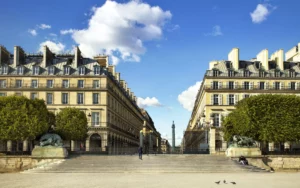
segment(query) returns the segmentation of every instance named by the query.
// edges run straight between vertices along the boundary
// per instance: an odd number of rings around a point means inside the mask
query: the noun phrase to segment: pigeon
[[[225,184],[227,184],[225,180],[222,182]]]
[[[218,182],[214,182],[217,184],[221,183],[220,182],[219,180]]]
[[[234,182],[230,182],[235,185],[237,183]]]

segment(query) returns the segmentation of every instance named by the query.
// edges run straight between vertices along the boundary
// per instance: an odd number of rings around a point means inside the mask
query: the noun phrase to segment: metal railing
[[[234,87],[230,86],[222,86],[216,87],[209,85],[204,85],[204,89],[209,90],[262,90],[260,91],[267,90],[276,90],[281,91],[279,90],[290,91],[295,91],[300,90],[300,87],[293,87],[285,86],[277,87],[272,85],[267,87],[266,86],[262,87],[255,85],[251,86],[247,86],[240,84],[242,85],[235,85]]]
[[[57,88],[62,89],[107,89],[107,85],[101,84],[96,86],[92,84],[90,85],[86,84],[82,87],[77,85],[78,84],[70,84],[66,86],[62,84],[55,84],[51,85],[45,84],[39,84],[34,86],[30,84],[24,84],[20,85],[12,84],[8,84],[4,86],[1,86],[0,89],[59,89]]]
[[[230,76],[228,72],[222,72],[218,74],[214,73],[213,70],[208,70],[207,72],[206,70],[205,76],[218,77],[237,77],[252,78],[250,77],[268,78],[298,78],[300,77],[300,73],[295,72],[294,74],[286,74],[282,72],[274,73],[270,73],[266,72],[262,73],[250,73],[245,75],[244,73],[236,73],[236,72]]]

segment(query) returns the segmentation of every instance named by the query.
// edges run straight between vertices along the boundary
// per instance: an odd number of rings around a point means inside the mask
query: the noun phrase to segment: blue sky
[[[38,52],[41,45],[47,44],[56,52],[71,52],[74,45],[79,45],[87,57],[97,53],[108,53],[111,57],[111,62],[117,64],[117,71],[121,73],[121,78],[125,79],[129,86],[152,117],[158,130],[163,136],[170,139],[172,121],[175,120],[177,137],[176,144],[180,144],[182,134],[188,122],[191,112],[187,109],[191,109],[199,84],[208,66],[209,61],[227,59],[228,52],[234,47],[240,48],[240,58],[245,60],[253,58],[263,49],[267,48],[271,53],[281,48],[286,51],[300,42],[299,10],[300,0],[253,0],[249,1],[233,0],[213,0],[209,1],[191,0],[186,1],[170,0],[127,1],[83,0],[78,1],[64,0],[41,1],[37,0],[16,0],[1,2],[0,11],[1,22],[0,37],[0,44],[4,45],[9,51],[13,52],[13,46],[20,45],[29,53]]]

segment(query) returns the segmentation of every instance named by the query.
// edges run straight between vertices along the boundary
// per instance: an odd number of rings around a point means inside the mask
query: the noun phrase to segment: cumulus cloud
[[[192,111],[193,109],[194,104],[198,90],[199,90],[201,85],[201,81],[197,82],[196,83],[196,84],[192,86],[191,86],[186,90],[182,92],[182,93],[178,95],[178,99],[179,103],[183,106],[183,108],[187,109],[188,111]]]
[[[40,24],[39,26],[38,24],[38,28],[42,29],[42,30],[46,29],[50,29],[52,27],[50,25],[44,24]]]
[[[215,25],[213,28],[211,33],[204,34],[207,36],[219,36],[223,35],[222,30],[221,32],[221,27],[219,25]]]
[[[165,11],[157,6],[150,6],[149,4],[136,0],[125,3],[118,3],[114,1],[107,1],[100,7],[93,7],[92,10],[93,13],[89,21],[88,27],[81,30],[77,30],[73,31],[72,37],[79,46],[84,55],[88,57],[92,57],[95,55],[104,53],[110,55],[114,60],[118,60],[140,62],[140,55],[144,54],[146,50],[144,43],[148,41],[157,40],[161,38],[163,34],[163,27],[168,20],[171,19],[172,15],[169,11]],[[114,64],[120,61],[115,61]]]
[[[58,43],[52,42],[54,41],[47,40],[47,41],[40,43],[40,46],[39,51],[42,52],[43,52],[43,46],[47,46],[53,53],[60,53],[64,51],[65,47],[65,45],[59,42]]]
[[[270,15],[271,12],[277,8],[272,6],[273,5],[267,4],[258,4],[255,10],[251,13],[250,14],[253,23],[260,23],[267,19],[267,16]]]
[[[61,30],[60,32],[62,35],[71,34],[75,32],[77,30],[71,29],[67,30]]]
[[[32,36],[36,36],[37,35],[37,31],[34,29],[29,29],[28,31]]]
[[[138,97],[137,100],[137,104],[140,108],[144,108],[152,106],[157,107],[158,107],[162,106],[160,102],[159,102],[157,98],[153,97],[152,98],[148,97],[144,98],[146,99]]]

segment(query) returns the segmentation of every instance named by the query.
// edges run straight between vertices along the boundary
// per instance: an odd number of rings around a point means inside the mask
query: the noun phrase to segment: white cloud
[[[221,27],[219,25],[215,25],[213,28],[211,33],[204,34],[207,36],[219,36],[223,35],[222,30],[221,32]]]
[[[201,81],[197,82],[196,83],[196,84],[192,86],[191,86],[186,90],[182,92],[182,93],[178,95],[178,99],[179,103],[183,106],[183,108],[187,109],[188,111],[192,111],[194,106],[194,104],[198,90],[199,90],[201,85]]]
[[[144,54],[146,50],[144,46],[144,42],[160,39],[162,37],[163,33],[162,29],[167,20],[171,19],[172,15],[169,11],[163,11],[159,6],[150,6],[149,4],[136,0],[125,3],[118,3],[114,1],[107,1],[100,7],[94,6],[91,10],[93,13],[89,21],[88,28],[73,31],[72,37],[79,46],[85,56],[92,57],[95,55],[104,53],[114,57],[112,58],[127,61],[140,62],[140,55]]]
[[[28,31],[32,36],[36,36],[37,35],[37,31],[34,29],[29,29]]]
[[[60,32],[62,35],[71,34],[75,32],[77,30],[71,29],[67,30],[61,30]]]
[[[271,12],[277,8],[272,6],[273,5],[267,4],[258,4],[255,10],[251,13],[250,14],[253,23],[260,23],[267,19],[267,16],[270,15]]]
[[[46,29],[50,29],[52,27],[49,25],[45,24],[41,24],[37,26],[39,27],[39,28],[43,30]]]
[[[180,27],[179,25],[173,25],[167,30],[170,32],[172,32],[181,28]]]
[[[49,35],[55,37],[58,35],[54,33],[50,33]]]
[[[59,42],[58,43],[52,42],[54,41],[47,40],[47,41],[40,43],[40,46],[39,51],[42,52],[43,52],[43,46],[48,46],[49,49],[54,53],[60,53],[64,51],[65,47],[65,45]]]
[[[152,106],[157,107],[158,107],[162,106],[158,100],[158,99],[154,97],[150,98],[151,97],[146,97],[145,99],[138,97],[137,100],[137,104],[140,108],[144,108]]]

